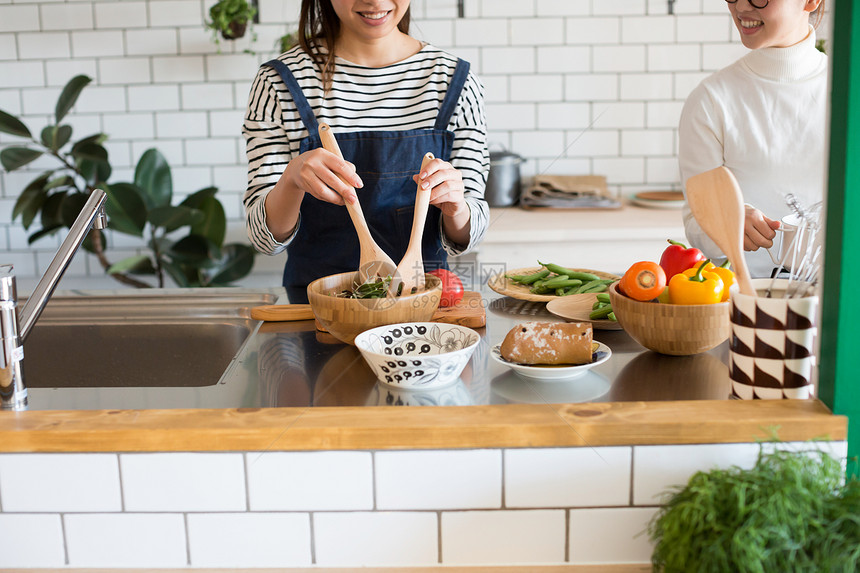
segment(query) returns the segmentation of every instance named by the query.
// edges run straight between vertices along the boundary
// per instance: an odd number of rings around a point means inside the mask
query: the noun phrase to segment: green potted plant
[[[227,40],[235,40],[244,36],[247,28],[252,23],[257,11],[256,5],[246,0],[219,0],[209,10],[210,21],[206,21],[206,27],[212,31],[213,38],[218,44],[219,36]]]
[[[755,465],[748,470],[735,467],[696,473],[685,486],[674,488],[649,525],[648,532],[654,545],[652,564],[655,571],[674,572],[705,572],[768,573],[857,571],[860,566],[860,482],[853,476],[846,480],[841,462],[818,449],[765,451],[763,447]]]
[[[56,165],[40,173],[23,190],[13,206],[12,219],[19,219],[28,231],[37,222],[42,226],[30,234],[28,241],[33,242],[71,226],[92,191],[97,188],[104,189],[108,196],[105,206],[109,230],[142,238],[149,252],[112,263],[107,257],[103,231],[92,230],[83,247],[94,254],[107,273],[121,283],[136,287],[165,286],[165,278],[170,277],[180,287],[224,286],[247,275],[253,266],[254,252],[250,245],[225,244],[226,218],[215,187],[203,188],[174,206],[171,170],[166,160],[156,149],[147,150],[139,159],[132,182],[111,182],[112,169],[104,143],[107,135],[99,133],[72,142],[73,128],[63,120],[91,79],[85,76],[76,76],[69,81],[62,91],[56,105],[53,123],[43,128],[38,140],[20,119],[0,109],[0,131],[24,139],[24,144],[8,146],[0,151],[0,164],[8,171],[19,169],[42,157],[54,158]],[[146,275],[154,276],[154,285],[138,277]]]

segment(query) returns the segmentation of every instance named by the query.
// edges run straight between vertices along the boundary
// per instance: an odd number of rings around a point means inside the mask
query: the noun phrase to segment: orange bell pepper
[[[675,275],[669,282],[669,294],[672,303],[686,305],[711,304],[720,302],[724,288],[723,280],[718,274],[706,270],[706,266],[711,262],[708,258],[697,268],[688,270]],[[692,270],[692,275],[688,274]]]

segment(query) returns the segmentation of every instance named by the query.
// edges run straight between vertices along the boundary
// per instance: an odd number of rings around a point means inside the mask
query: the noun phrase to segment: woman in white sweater
[[[302,0],[298,46],[262,66],[253,84],[243,127],[249,164],[248,185],[244,200],[249,237],[257,249],[270,255],[287,250],[283,283],[292,302],[306,302],[306,286],[318,277],[357,269],[359,260],[358,239],[343,202],[359,201],[374,239],[397,264],[404,255],[411,230],[418,172],[426,151],[437,156],[421,174],[422,186],[432,189],[422,249],[425,270],[447,266],[447,256],[464,253],[479,243],[488,226],[488,208],[483,196],[489,166],[482,87],[467,63],[408,35],[410,0]],[[346,161],[319,147],[318,122],[330,124]]]
[[[679,158],[682,183],[692,176],[719,166],[726,166],[738,180],[746,205],[744,248],[752,276],[770,276],[775,266],[765,249],[771,247],[782,217],[791,213],[784,197],[791,192],[806,207],[822,200],[826,169],[827,57],[816,49],[815,27],[824,8],[824,0],[727,0],[729,11],[745,46],[753,50],[738,61],[706,78],[689,96],[683,108],[679,128]],[[688,242],[702,250],[710,258],[726,258],[704,233],[685,206],[683,215]]]

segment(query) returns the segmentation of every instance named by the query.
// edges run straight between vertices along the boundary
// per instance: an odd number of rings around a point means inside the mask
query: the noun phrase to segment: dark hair
[[[329,91],[334,71],[335,49],[335,43],[340,31],[340,21],[329,0],[302,0],[298,31],[298,43],[301,47],[314,61],[321,71],[325,91]],[[411,8],[408,8],[398,25],[398,29],[405,34],[409,33]],[[327,54],[322,53],[320,49],[323,45],[327,49]]]

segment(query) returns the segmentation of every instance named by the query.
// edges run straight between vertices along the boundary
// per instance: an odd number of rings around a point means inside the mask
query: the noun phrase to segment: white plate
[[[574,379],[583,375],[592,368],[608,360],[611,355],[611,349],[601,342],[595,341],[598,347],[594,353],[598,358],[591,363],[579,365],[525,365],[507,361],[502,356],[500,350],[500,344],[496,344],[491,350],[491,355],[494,360],[510,368],[517,374],[526,379],[547,382],[559,382]]]
[[[684,200],[656,200],[640,198],[634,195],[630,199],[631,203],[643,207],[661,209],[680,209],[684,206],[685,202]]]

